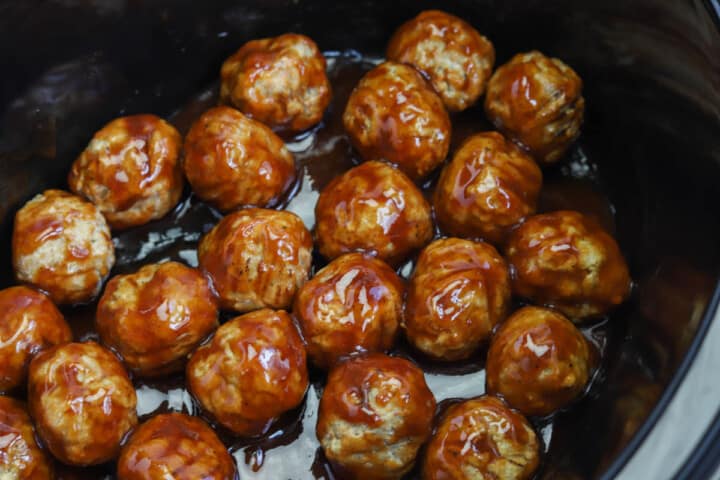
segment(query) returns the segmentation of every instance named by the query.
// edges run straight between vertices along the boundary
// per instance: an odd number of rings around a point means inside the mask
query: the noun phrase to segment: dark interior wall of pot
[[[352,48],[380,54],[394,27],[424,8],[440,7],[467,19],[496,44],[498,65],[516,52],[537,49],[566,60],[584,79],[588,110],[581,146],[602,166],[602,182],[616,208],[617,233],[637,283],[636,294],[621,316],[629,320],[616,339],[617,353],[608,360],[604,386],[565,419],[564,434],[555,436],[550,458],[555,473],[570,472],[588,477],[603,473],[660,397],[693,340],[720,270],[720,34],[705,2],[669,0],[587,1],[356,1],[228,1],[57,0],[0,2],[0,200],[0,286],[11,284],[9,238],[14,211],[34,193],[50,186],[63,186],[66,171],[93,131],[116,115],[149,111],[166,115],[216,78],[220,61],[248,39],[295,31],[313,36],[323,50]]]

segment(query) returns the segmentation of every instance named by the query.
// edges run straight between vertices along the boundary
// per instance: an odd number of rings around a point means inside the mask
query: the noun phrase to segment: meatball
[[[16,277],[22,282],[30,284],[48,293],[54,302],[60,304],[71,304],[89,302],[100,292],[103,282],[115,262],[115,255],[109,227],[97,207],[75,195],[59,190],[47,190],[27,202],[16,214],[12,239],[12,259]]]
[[[386,55],[387,59],[412,65],[425,75],[450,111],[461,111],[474,104],[484,91],[492,70],[495,58],[494,48],[490,41],[462,19],[442,11],[429,10],[423,12],[400,27],[391,38]]]
[[[35,422],[39,435],[55,457],[68,464],[83,466],[97,464],[111,460],[119,454],[121,440],[137,424],[136,407],[136,393],[130,380],[120,361],[109,351],[93,342],[81,343],[69,343],[52,347],[39,353],[30,363],[28,393],[30,412]]]
[[[413,467],[419,448],[430,436],[436,404],[434,397],[426,383],[422,370],[407,360],[377,353],[352,358],[334,368],[330,373],[320,401],[316,433],[325,454],[340,478],[362,480],[398,480]]]
[[[192,126],[185,140],[185,153],[184,170],[195,194],[203,201],[224,212],[230,211],[242,206],[273,207],[279,205],[297,177],[294,159],[282,140],[266,126],[229,107],[219,106],[206,111]]]
[[[308,386],[308,378],[305,347],[298,331],[290,316],[286,312],[263,309],[237,317],[222,325],[217,331],[211,342],[200,347],[192,356],[187,367],[187,380],[189,389],[205,410],[220,424],[239,436],[253,436],[263,434],[281,414],[298,406],[302,401]]]
[[[517,311],[506,320],[493,337],[486,361],[486,377],[488,393],[500,395],[513,407],[527,415],[544,416],[566,406],[584,392],[594,367],[596,352],[578,329],[563,315],[553,310],[527,306]]]
[[[127,366],[133,373],[144,376],[156,376],[182,370],[187,356],[218,326],[218,313],[216,303],[208,282],[199,271],[176,262],[146,265],[134,274],[116,276],[110,280],[99,302],[96,317],[96,327],[104,344],[111,348],[121,356]]]
[[[584,99],[582,95],[582,82],[579,76],[568,66],[557,58],[549,58],[537,51],[515,55],[508,63],[498,68],[489,81],[485,101],[485,110],[488,117],[495,126],[532,153],[538,161],[549,164],[558,161],[570,145],[579,135],[584,113]]]
[[[601,315],[622,302],[629,296],[631,284],[628,268],[615,240],[592,218],[573,211],[558,211],[531,217],[512,233],[507,244],[507,257],[513,275],[512,284],[514,293],[530,300],[559,310],[574,320]]]
[[[177,204],[183,189],[183,179],[180,159],[181,136],[174,127],[155,115],[133,115],[113,120],[96,133],[86,148],[74,162],[68,177],[68,184],[73,192],[86,198],[97,206],[114,230],[140,225],[162,217]]]
[[[362,352],[385,351],[393,345],[402,316],[404,288],[402,280],[389,266],[380,260],[358,253],[351,253],[339,257],[321,270],[300,289],[294,304],[294,312],[307,343],[308,355],[314,363],[322,368],[330,368],[342,357]]]
[[[51,346],[72,341],[72,333],[63,316],[48,297],[32,289],[22,286],[15,286],[0,291],[0,391],[9,391],[25,383],[29,363],[33,356],[42,350]]]
[[[286,308],[290,306],[297,291],[308,279],[312,258],[312,237],[300,218],[290,212],[259,209],[244,209],[224,217],[201,241],[198,248],[198,256],[200,267],[210,278],[223,308],[240,312],[245,312],[266,307],[277,308]]]
[[[319,252],[330,260],[350,251],[360,251],[374,254],[396,267],[411,254],[429,242],[434,234],[430,207],[417,187],[400,171],[384,163],[371,161],[351,169],[333,180],[320,194],[315,209],[316,222],[315,233]]]
[[[474,135],[464,142],[455,154],[451,162],[444,168],[434,194],[433,202],[438,223],[445,233],[470,238],[480,237],[496,245],[502,244],[511,228],[526,217],[535,213],[536,205],[542,182],[542,175],[538,166],[529,156],[496,132],[485,132]]]
[[[395,164],[409,176],[416,180],[424,178],[444,161],[449,149],[451,127],[449,117],[440,98],[420,74],[410,66],[394,62],[385,62],[366,74],[351,93],[343,115],[343,123],[352,143],[364,160],[385,160]]]
[[[155,416],[138,427],[123,448],[118,462],[117,473],[118,480],[164,480],[170,478],[177,480],[234,480],[235,467],[232,458],[213,430],[200,419],[179,413],[170,413]]]
[[[249,41],[223,63],[221,71],[220,101],[231,104],[247,115],[275,129],[294,131],[302,131],[320,122],[331,98],[331,88],[326,73],[325,59],[313,40],[304,35],[288,33],[275,37]]]
[[[528,421],[519,413],[509,408],[500,399],[490,396],[482,396],[451,406],[442,419],[427,448],[423,468],[423,480],[450,480],[479,479],[518,480],[531,479],[539,464],[540,444],[536,435]]]
[[[488,340],[494,326],[505,318],[510,302],[510,278],[505,261],[491,245],[453,238],[434,241],[420,255],[410,281],[405,312],[405,331],[409,342],[422,352],[438,360],[452,361],[466,359],[476,352],[480,346]]]
[[[55,478],[52,462],[39,447],[35,438],[35,434],[31,420],[23,404],[16,400],[9,397],[0,396],[0,477],[4,480],[50,480]]]

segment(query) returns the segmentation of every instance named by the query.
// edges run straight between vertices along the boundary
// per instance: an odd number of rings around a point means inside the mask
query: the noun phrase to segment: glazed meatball
[[[481,238],[496,245],[502,244],[511,228],[526,217],[535,213],[536,205],[542,182],[542,175],[538,166],[530,157],[497,132],[486,132],[474,135],[465,141],[455,154],[451,162],[444,168],[434,194],[433,202],[438,223],[445,233],[462,237]]]
[[[494,326],[505,318],[510,302],[510,278],[505,261],[491,245],[453,238],[434,241],[420,254],[410,281],[406,303],[404,327],[408,340],[420,351],[438,360],[452,361],[469,358],[489,337]]]
[[[512,283],[514,293],[530,300],[559,310],[574,320],[601,315],[622,302],[629,296],[631,284],[628,268],[616,242],[594,219],[573,211],[557,211],[531,217],[510,235],[507,247],[507,259],[511,267],[513,276]]]
[[[266,126],[229,107],[220,106],[211,109],[202,114],[192,126],[185,140],[185,153],[184,170],[194,192],[200,199],[224,212],[230,211],[242,206],[274,207],[278,205],[296,179],[295,161],[282,140]]]
[[[485,110],[488,117],[495,126],[532,153],[536,160],[548,164],[558,161],[572,143],[579,135],[584,113],[584,99],[582,95],[582,82],[579,76],[568,66],[557,58],[550,58],[537,51],[515,55],[508,63],[498,68],[489,81],[485,101]]]
[[[297,291],[308,279],[312,258],[312,237],[300,218],[290,212],[259,209],[244,209],[224,217],[201,241],[198,248],[199,267],[210,277],[223,309],[245,312],[266,307],[275,308],[286,308],[290,306]]]
[[[81,343],[69,343],[49,348],[36,355],[30,364],[28,388],[29,407],[40,437],[55,457],[67,464],[83,466],[97,464],[111,460],[119,454],[121,440],[137,424],[136,407],[136,393],[130,380],[120,361],[109,351],[93,342]]]
[[[177,204],[183,189],[183,180],[180,160],[181,138],[179,133],[174,127],[155,115],[133,115],[113,120],[96,133],[86,148],[74,162],[68,177],[68,184],[73,192],[86,198],[97,206],[114,230],[140,225],[162,217]]]
[[[100,292],[103,282],[116,260],[109,227],[97,207],[75,195],[59,190],[47,190],[27,202],[16,214],[12,239],[12,260],[16,276],[20,281],[34,286],[48,293],[54,302],[60,304],[71,304],[89,302]]]
[[[234,480],[235,467],[232,458],[213,430],[200,419],[179,413],[170,413],[155,416],[138,427],[123,448],[118,463],[117,472],[118,480],[165,480],[169,478],[176,480]]]
[[[450,111],[461,111],[474,104],[484,91],[492,70],[495,58],[494,48],[490,41],[482,35],[469,24],[456,16],[437,10],[429,10],[423,12],[400,27],[393,36],[387,49],[387,59],[412,65],[425,75]]]
[[[419,448],[430,436],[436,404],[433,394],[427,386],[422,370],[407,360],[376,353],[360,357],[351,358],[331,371],[321,398],[318,415],[317,436],[326,456],[340,478],[351,480],[398,480],[413,467]]]
[[[414,180],[422,179],[443,162],[448,152],[451,127],[449,117],[440,98],[420,74],[410,66],[394,62],[385,62],[367,73],[360,81],[351,94],[343,115],[343,123],[352,143],[364,160],[386,160],[396,165]]]
[[[423,466],[423,480],[477,480],[481,479],[514,480],[531,479],[539,464],[540,444],[536,435],[528,421],[519,413],[509,408],[500,399],[490,396],[481,396],[452,406],[444,415],[427,449]]]
[[[294,312],[306,341],[308,354],[313,363],[323,368],[330,368],[342,357],[362,352],[385,351],[393,345],[402,316],[404,286],[399,276],[383,261],[358,253],[350,253],[336,259],[320,271],[300,289],[294,304]]]
[[[96,327],[104,344],[111,348],[121,356],[125,364],[133,373],[143,376],[158,376],[182,370],[187,356],[217,327],[218,308],[208,282],[199,271],[176,262],[146,265],[134,274],[116,276],[110,280],[99,302],[96,317]]]
[[[411,254],[429,242],[433,235],[433,229],[430,207],[417,187],[400,171],[384,163],[372,161],[360,165],[335,178],[320,194],[315,209],[316,222],[315,233],[319,252],[330,260],[350,251],[360,251],[373,254],[395,266],[401,263]]]
[[[35,434],[31,420],[23,404],[16,400],[9,397],[0,396],[0,478],[4,480],[51,480],[55,478],[51,461],[40,448],[35,439]]]
[[[523,307],[508,318],[498,330],[492,340],[486,364],[487,393],[500,395],[513,407],[527,415],[544,416],[566,406],[585,391],[594,366],[596,352],[578,329],[563,315],[553,310],[537,307]]]
[[[192,356],[187,367],[188,387],[206,411],[220,424],[239,436],[253,436],[263,434],[281,414],[298,406],[302,401],[308,386],[308,378],[305,347],[298,331],[290,316],[286,312],[263,309],[237,317],[222,325],[217,331],[211,342],[200,347]]]
[[[33,356],[42,350],[51,346],[71,341],[72,333],[63,316],[48,297],[32,289],[22,286],[15,286],[0,291],[0,391],[10,391],[25,382],[29,363]]]
[[[288,33],[277,37],[255,40],[246,43],[222,64],[220,97],[223,102],[231,104],[247,115],[273,128],[294,131],[304,130],[320,122],[331,98],[331,88],[326,73],[326,61],[313,40],[303,35]]]

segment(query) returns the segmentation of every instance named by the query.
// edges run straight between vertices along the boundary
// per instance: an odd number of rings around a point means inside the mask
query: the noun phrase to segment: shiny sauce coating
[[[333,98],[322,123],[308,132],[284,139],[295,158],[299,173],[297,190],[289,201],[286,197],[281,203],[301,218],[309,230],[315,225],[314,209],[319,193],[333,178],[359,163],[360,159],[343,132],[342,115],[349,93],[363,74],[377,64],[379,60],[350,51],[326,53],[329,77],[333,90]],[[318,404],[327,373],[310,369],[310,389],[302,405],[282,416],[263,437],[252,439],[236,438],[217,428],[219,436],[235,458],[240,479],[314,479],[338,480],[325,460],[315,436]],[[114,234],[117,261],[111,275],[134,272],[145,264],[173,259],[197,267],[197,245],[200,238],[218,222],[220,214],[187,192],[175,210],[159,221]],[[579,210],[598,219],[609,232],[615,231],[612,208],[596,182],[597,167],[579,146],[575,146],[566,166],[546,174],[538,205],[538,212],[567,208]],[[415,359],[424,369],[427,382],[438,402],[456,398],[470,398],[483,394],[485,389],[484,352],[466,362],[449,366],[429,361],[409,349],[401,340],[396,345],[393,353]],[[142,422],[156,414],[175,411],[202,416],[197,405],[186,389],[183,374],[154,379],[132,378],[138,397],[138,415]],[[215,84],[192,98],[168,119],[183,135],[202,112],[216,105],[218,88]],[[464,139],[477,132],[492,130],[479,104],[451,118],[453,129],[450,156]],[[95,305],[62,309],[74,332],[75,340],[99,339],[93,326]],[[58,465],[58,479],[63,480],[94,478],[106,480],[115,478],[115,462],[83,469]],[[580,328],[601,350],[605,350],[610,322],[602,320]],[[545,451],[551,446],[554,419],[533,422]],[[412,269],[411,259],[397,270],[407,279]],[[316,254],[312,265],[315,273],[327,262]],[[432,181],[422,189],[426,197],[430,199],[435,185]],[[407,480],[420,479],[419,470],[407,475]],[[222,313],[220,321],[226,321],[236,314]]]

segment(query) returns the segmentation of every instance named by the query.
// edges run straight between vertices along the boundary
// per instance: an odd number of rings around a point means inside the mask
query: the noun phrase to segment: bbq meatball
[[[384,163],[372,161],[360,165],[335,178],[320,194],[315,209],[316,222],[315,233],[319,252],[330,260],[350,251],[360,251],[373,254],[395,266],[399,264],[415,251],[423,247],[434,236],[430,207],[417,187],[400,171]]]
[[[84,197],[96,205],[105,217],[112,228],[119,229],[140,225],[162,217],[177,204],[183,189],[182,169],[180,160],[181,138],[179,133],[174,127],[155,115],[133,115],[113,120],[96,133],[86,148],[74,162],[68,177],[68,184],[73,192]]]
[[[268,307],[275,308],[285,308],[290,306],[297,291],[308,279],[312,258],[312,237],[300,218],[291,212],[260,209],[244,209],[224,217],[201,241],[198,248],[198,256],[200,267],[210,278],[217,294],[222,308],[242,312]]]
[[[616,242],[594,219],[573,211],[557,211],[531,217],[512,233],[507,244],[507,260],[511,266],[513,277],[512,284],[514,293],[530,300],[559,310],[574,320],[601,315],[622,302],[629,296],[631,284],[628,268]]]
[[[488,478],[502,480],[517,480],[530,479],[539,465],[540,443],[530,423],[519,413],[509,408],[500,399],[490,396],[482,396],[452,405],[444,415],[427,448],[422,470],[423,480],[456,480]]]
[[[553,310],[536,307],[523,307],[507,319],[493,337],[486,362],[486,377],[488,393],[501,395],[510,405],[527,415],[544,416],[566,406],[580,395],[586,388],[594,366],[596,353],[580,331],[563,315]]]
[[[294,159],[282,140],[266,126],[229,107],[221,106],[210,109],[202,114],[192,126],[185,140],[185,153],[184,170],[192,189],[201,200],[224,212],[230,211],[242,206],[274,207],[278,205],[296,179],[296,173]]]
[[[220,98],[222,102],[231,104],[247,115],[275,129],[298,131],[304,130],[320,122],[331,98],[331,88],[326,73],[325,59],[313,40],[303,35],[288,33],[276,37],[249,41],[223,63],[221,70],[221,82]]]
[[[420,255],[410,281],[405,312],[405,332],[410,343],[424,353],[438,360],[452,361],[469,358],[489,337],[494,326],[505,318],[510,302],[510,282],[508,270],[504,260],[491,245],[453,238],[434,241]]]
[[[465,141],[455,154],[451,162],[444,168],[434,194],[433,202],[438,223],[444,232],[453,235],[475,238],[480,237],[496,245],[502,244],[511,228],[526,217],[535,213],[536,205],[542,182],[542,175],[538,166],[530,157],[497,132],[486,132],[474,135]]]
[[[182,370],[187,356],[217,327],[217,307],[208,282],[199,271],[176,262],[146,265],[137,272],[129,275],[118,275],[110,280],[99,302],[96,317],[96,327],[104,344],[110,347],[121,356],[125,364],[133,373],[144,376],[158,376]]]
[[[212,429],[200,419],[179,413],[170,413],[155,416],[138,427],[123,448],[118,462],[117,473],[118,480],[164,480],[170,478],[174,480],[234,480],[235,469],[232,457]]]
[[[429,10],[423,12],[400,27],[391,38],[387,51],[387,59],[412,65],[425,75],[450,111],[461,111],[474,104],[484,91],[492,70],[495,58],[494,48],[490,41],[482,35],[469,24],[456,16],[437,10]]]
[[[584,99],[582,95],[582,81],[575,71],[557,58],[549,58],[537,51],[515,55],[508,63],[498,68],[489,81],[485,101],[485,110],[488,117],[495,126],[532,153],[538,161],[549,164],[558,161],[570,145],[579,135],[584,113]]]
[[[25,382],[29,363],[33,356],[43,349],[72,340],[72,333],[63,316],[48,297],[23,285],[0,290],[0,391],[9,391]]]
[[[103,463],[118,456],[122,439],[137,423],[135,390],[120,361],[109,351],[93,342],[82,343],[69,343],[49,348],[35,356],[30,365],[28,387],[29,408],[36,425],[39,435],[55,457],[68,464],[82,466]]]
[[[39,447],[35,439],[35,434],[31,420],[22,403],[9,397],[0,396],[0,478],[4,480],[50,480],[55,478],[51,461]]]
[[[361,352],[385,351],[393,345],[402,316],[404,288],[402,280],[389,266],[380,260],[358,253],[350,253],[336,259],[320,271],[300,289],[294,304],[294,312],[307,343],[308,355],[314,363],[322,368],[330,368],[342,357]]]
[[[343,115],[343,123],[352,143],[364,160],[385,160],[395,164],[413,179],[422,179],[442,163],[448,153],[451,127],[449,117],[440,98],[420,74],[410,66],[394,62],[385,62],[366,74],[351,93]]]
[[[115,261],[114,247],[106,220],[95,205],[72,194],[58,190],[47,190],[27,202],[16,214],[12,239],[12,259],[16,277],[22,282],[30,284],[48,293],[54,303],[69,304],[88,302],[99,293],[103,282]]]
[[[308,378],[305,347],[298,331],[290,316],[286,312],[263,309],[237,317],[222,325],[217,331],[211,342],[200,347],[192,356],[187,367],[187,379],[189,389],[205,410],[220,424],[239,436],[251,436],[263,434],[281,414],[298,406],[302,401],[308,386]]]
[[[317,427],[317,436],[326,456],[333,466],[340,478],[363,480],[398,480],[413,467],[419,448],[430,436],[436,404],[433,394],[427,386],[422,370],[407,360],[377,353],[350,359],[331,371],[320,402]]]

